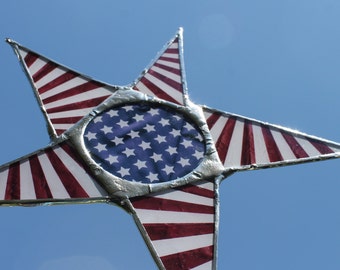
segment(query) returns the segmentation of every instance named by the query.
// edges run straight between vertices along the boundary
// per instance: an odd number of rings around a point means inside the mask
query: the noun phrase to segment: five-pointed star
[[[158,175],[159,174],[153,173],[150,172],[147,178],[147,180],[148,178],[150,182],[153,182],[159,180]]]
[[[120,167],[122,168],[118,171],[122,177],[124,177],[128,175],[129,175],[129,168]]]
[[[89,140],[96,139],[96,133],[89,132],[84,136]]]
[[[100,143],[98,143],[98,145],[93,148],[95,148],[99,151],[97,152],[106,151],[107,150],[105,145],[104,145]]]
[[[140,136],[138,131],[135,131],[133,130],[127,135],[131,135],[129,136],[133,139],[136,138]]]
[[[134,156],[135,155],[134,150],[135,149],[126,148],[123,152],[127,157],[132,156]]]
[[[178,162],[182,167],[189,166],[190,164],[190,160],[188,159],[186,159],[182,157]]]
[[[183,140],[182,144],[185,148],[192,147],[192,141],[187,140]]]
[[[158,134],[156,138],[154,139],[159,143],[166,142],[166,136],[162,136]]]
[[[110,164],[117,163],[118,161],[118,157],[116,156],[114,156],[110,154],[107,160],[108,160]]]
[[[123,138],[119,137],[115,137],[111,140],[115,143],[116,146],[120,144],[124,144],[124,142]]]
[[[137,114],[134,118],[136,122],[141,121],[144,119],[144,116],[139,114]]]
[[[135,165],[139,170],[143,168],[147,168],[146,163],[146,161],[137,160],[137,163],[136,161]]]
[[[128,121],[125,121],[121,119],[117,124],[122,128],[124,127],[128,127],[129,125]]]
[[[112,128],[105,125],[104,126],[101,130],[105,133],[105,134],[110,133],[112,132]]]
[[[147,124],[144,128],[147,132],[150,132],[155,131],[155,127],[152,125]]]
[[[142,141],[142,143],[138,145],[144,150],[152,148],[151,147],[149,142]]]
[[[157,161],[161,161],[162,159],[162,154],[160,154],[152,153],[154,154],[150,157],[154,160],[155,164]]]
[[[40,205],[44,203],[54,203],[115,202],[133,215],[156,262],[160,269],[173,269],[174,265],[187,269],[211,270],[216,268],[216,246],[218,231],[218,189],[222,180],[238,171],[275,167],[340,157],[340,144],[329,141],[276,125],[194,104],[190,101],[184,73],[182,29],[180,30],[148,68],[141,73],[140,77],[128,86],[113,86],[97,81],[59,64],[30,50],[11,40],[7,40],[16,52],[34,88],[35,93],[45,117],[51,142],[47,147],[0,167],[1,192],[0,203],[7,205]],[[118,116],[109,109],[115,106],[122,106],[128,115],[133,109],[132,103],[137,104],[141,102],[152,103],[152,108],[144,114],[155,119],[160,115],[160,106],[175,112],[171,119],[181,123],[183,136],[193,136],[191,131],[201,130],[203,147],[197,146],[190,159],[182,158],[177,163],[175,157],[178,147],[167,145],[163,149],[173,155],[174,164],[159,168],[163,155],[157,150],[151,157],[154,161],[155,170],[140,179],[127,180],[130,176],[131,164],[117,164],[118,156],[108,155],[107,162],[97,163],[90,156],[95,154],[85,147],[85,140],[92,142],[97,139],[95,135],[89,132],[84,135],[84,130],[91,121],[101,127],[106,134],[110,129],[102,125],[107,116]],[[125,145],[121,137],[114,142],[127,157],[134,156],[134,150]],[[155,126],[147,124],[139,132],[156,132]],[[132,122],[121,119],[118,125],[126,130]],[[181,132],[174,128],[171,133],[180,143]],[[182,167],[183,177],[173,178],[177,167]],[[107,151],[105,145],[99,143],[94,148],[100,152]],[[111,164],[121,177],[113,176],[107,163]],[[196,167],[192,167],[193,157],[203,161]],[[148,180],[152,182],[161,181],[165,182],[160,184],[140,183]],[[137,164],[139,168],[146,168],[141,160]],[[161,120],[159,124],[168,126],[168,122]],[[167,174],[166,179],[156,179],[162,175]],[[142,117],[138,117],[134,120],[143,121]],[[155,139],[164,142],[160,136]],[[186,147],[191,145],[184,140]]]
[[[177,149],[176,147],[168,146],[169,147],[165,150],[171,155],[176,154],[178,150]]]

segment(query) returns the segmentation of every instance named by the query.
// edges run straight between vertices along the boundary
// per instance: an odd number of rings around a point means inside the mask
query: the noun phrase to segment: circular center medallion
[[[170,181],[182,177],[191,172],[198,166],[203,159],[205,152],[205,146],[203,137],[197,126],[184,115],[171,108],[148,103],[143,103],[139,104],[133,104],[110,108],[97,116],[89,123],[84,132],[84,142],[93,160],[108,172],[125,180],[146,183],[156,183]]]

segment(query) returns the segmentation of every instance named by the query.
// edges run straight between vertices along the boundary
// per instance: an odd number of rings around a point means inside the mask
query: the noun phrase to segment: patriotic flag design
[[[168,45],[164,51],[156,60],[141,76],[133,85],[133,89],[137,90],[149,95],[154,96],[175,103],[183,105],[184,103],[184,95],[186,91],[186,83],[185,83],[183,66],[184,66],[182,55],[182,32],[179,32],[176,36]]]
[[[16,201],[22,203],[39,204],[43,202],[54,202],[80,199],[83,201],[90,201],[101,200],[108,195],[95,181],[84,166],[74,154],[72,149],[65,143],[53,147],[49,147],[13,163],[0,168],[0,205]]]
[[[215,245],[215,204],[214,184],[207,181],[201,181],[191,185],[187,185],[177,189],[173,189],[169,191],[155,194],[151,196],[131,199],[131,202],[138,217],[137,222],[142,225],[148,236],[148,240],[152,245],[157,255],[160,259],[166,270],[184,270],[188,269],[203,270],[212,270],[215,263],[214,253]]]
[[[197,167],[204,157],[205,149],[204,140],[199,130],[194,124],[187,120],[185,116],[176,112],[172,109],[162,106],[145,103],[139,104],[125,105],[110,109],[99,115],[86,127],[84,138],[85,144],[91,154],[92,158],[106,170],[117,176],[129,181],[133,181],[147,183],[154,183],[170,181],[182,177],[191,172]]]
[[[160,269],[174,270],[183,269],[207,270],[216,269],[216,251],[218,216],[218,200],[216,196],[222,175],[218,176],[213,183],[206,179],[201,179],[193,183],[181,182],[182,186],[153,193],[156,184],[174,180],[185,176],[192,172],[200,175],[195,171],[206,156],[206,142],[198,127],[191,118],[180,112],[168,103],[155,103],[143,101],[139,103],[130,103],[108,108],[104,111],[92,111],[109,98],[116,98],[112,94],[117,90],[125,90],[126,88],[108,85],[80,74],[50,60],[10,40],[7,40],[16,52],[32,84],[38,101],[47,121],[52,141],[51,146],[0,167],[0,205],[16,205],[25,204],[36,205],[46,202],[50,203],[101,202],[122,202],[122,198],[106,192],[96,181],[96,175],[92,175],[89,170],[89,165],[80,160],[76,151],[69,143],[76,140],[86,149],[79,156],[89,155],[104,170],[127,181],[148,184],[151,194],[145,196],[124,198],[127,210],[132,213]],[[203,106],[204,117],[199,122],[206,121],[217,150],[220,160],[226,169],[241,170],[279,166],[339,157],[340,151],[340,144],[328,141],[285,128],[244,117],[208,108]],[[181,29],[154,61],[131,86],[134,90],[176,104],[176,108],[184,106],[189,112],[191,104],[188,100],[184,69],[182,33]],[[92,112],[94,116],[87,126],[68,134],[73,140],[68,141],[67,136],[60,136],[85,116]],[[217,160],[209,160],[211,166],[220,166]]]
[[[89,78],[52,61],[34,52],[11,41],[9,41],[15,51],[18,55],[25,70],[30,79],[43,110],[45,112],[52,135],[60,135],[80,120],[84,116],[88,114],[92,109],[100,104],[114,92],[115,88]]]
[[[205,108],[204,113],[218,152],[220,159],[226,168],[234,168],[236,169],[249,168],[249,165],[254,165],[250,168],[263,167],[268,167],[278,165],[284,165],[336,157],[336,153],[340,151],[340,145],[335,143],[331,142],[288,129],[239,116]]]

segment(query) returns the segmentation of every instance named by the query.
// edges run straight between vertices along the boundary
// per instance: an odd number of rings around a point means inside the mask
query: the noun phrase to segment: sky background
[[[149,1],[73,0],[45,1],[3,0],[0,9],[0,40],[8,37],[44,55],[92,77],[115,85],[125,85],[134,81],[168,40],[173,37],[179,27],[184,27],[184,57],[190,98],[196,103],[296,129],[331,140],[340,142],[339,108],[340,102],[340,2],[336,0],[271,0]],[[340,269],[340,159],[273,169],[236,173],[221,184],[221,208],[218,269],[242,270],[247,269],[257,270]],[[18,207],[0,208],[0,268],[8,270],[31,269],[44,270],[99,269],[104,270],[157,269],[131,217],[118,207],[98,204],[24,208]],[[0,45],[0,111],[1,115],[0,142],[0,164],[5,163],[49,144],[46,128],[29,83],[9,45],[2,41]]]

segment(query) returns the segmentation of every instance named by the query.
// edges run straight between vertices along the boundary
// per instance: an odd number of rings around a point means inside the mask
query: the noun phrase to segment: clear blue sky
[[[227,111],[286,126],[335,141],[340,141],[339,109],[340,83],[340,2],[335,0],[288,0],[170,1],[79,1],[8,0],[1,3],[0,16],[0,39],[9,37],[26,46],[83,73],[112,84],[125,85],[133,81],[180,26],[184,27],[184,56],[190,97],[194,102]],[[322,162],[281,168],[238,173],[224,181],[221,186],[221,215],[218,269],[246,270],[340,269],[340,159]],[[131,269],[157,269],[130,216],[117,207],[106,205],[83,205],[24,208],[0,208],[0,237],[2,241],[0,256],[0,268],[8,270],[31,269],[43,270],[100,269],[104,270]],[[5,42],[0,42],[0,100],[1,104],[0,163],[4,163],[45,146],[49,143],[44,121],[27,80],[12,50]]]

